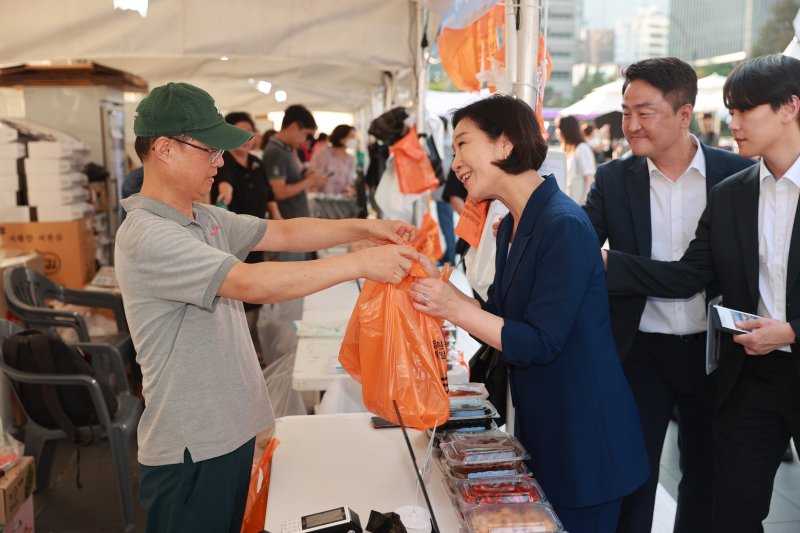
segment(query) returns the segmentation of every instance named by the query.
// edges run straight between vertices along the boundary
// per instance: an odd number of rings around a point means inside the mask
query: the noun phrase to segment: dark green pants
[[[222,456],[194,463],[187,448],[184,452],[184,463],[160,466],[150,466],[140,465],[140,501],[147,513],[146,532],[151,533],[218,532],[240,533],[244,513],[254,453],[255,437],[234,451]]]

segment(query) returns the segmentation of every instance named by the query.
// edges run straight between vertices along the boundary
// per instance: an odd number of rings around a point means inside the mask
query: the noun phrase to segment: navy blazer
[[[508,363],[512,399],[516,410],[515,433],[531,455],[532,470],[549,498],[556,506],[583,507],[614,500],[632,492],[648,477],[649,468],[637,409],[622,370],[611,333],[604,269],[594,230],[582,209],[559,189],[554,178],[548,177],[531,195],[523,212],[509,254],[509,244],[513,223],[512,216],[505,217],[498,230],[495,280],[490,288],[485,309],[504,318],[502,333],[503,356]]]
[[[705,210],[699,222],[695,238],[679,261],[664,262],[611,251],[608,258],[608,284],[610,289],[669,298],[685,298],[715,279],[720,283],[724,306],[756,315],[759,301],[759,260],[758,209],[760,190],[760,165],[754,165],[726,179],[712,190]],[[794,219],[787,267],[786,290],[786,319],[800,339],[800,205]],[[715,408],[721,407],[736,383],[747,356],[742,346],[733,342],[731,334],[724,334],[721,343],[720,366],[715,372],[717,388]],[[796,341],[790,345],[798,375],[800,375],[800,345]]]
[[[594,227],[600,246],[608,239],[610,249],[645,257],[651,257],[652,234],[650,206],[650,179],[646,158],[634,156],[615,160],[599,166],[584,209]],[[639,326],[647,297],[639,294],[625,294],[613,293],[609,295],[612,327],[618,351],[623,359],[627,355]],[[755,163],[732,152],[701,145],[706,163],[706,196],[713,187],[727,177]],[[716,283],[708,287],[706,295],[710,299],[720,293]]]

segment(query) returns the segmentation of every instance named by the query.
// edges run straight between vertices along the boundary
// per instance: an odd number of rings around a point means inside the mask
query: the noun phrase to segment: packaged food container
[[[540,503],[531,503],[529,504],[512,504],[482,505],[464,512],[466,525],[470,533],[497,533],[501,532],[526,533],[546,533],[563,531],[561,524],[552,508],[548,504]]]
[[[459,507],[465,511],[480,505],[533,503],[542,502],[546,499],[540,486],[532,477],[502,477],[486,479],[451,480],[450,483],[445,483],[446,488],[452,493]]]
[[[463,463],[451,462],[439,457],[438,461],[445,476],[459,480],[468,479],[481,479],[514,476],[531,476],[530,471],[522,460],[501,461],[486,463]]]
[[[497,429],[497,425],[491,417],[487,418],[478,418],[452,419],[452,418],[440,426],[437,430],[445,433],[456,432],[470,432],[492,430]]]
[[[459,421],[458,425],[450,426],[441,426],[437,428],[434,443],[436,447],[436,453],[441,455],[440,447],[442,443],[447,442],[457,435],[471,435],[491,431],[493,432],[499,430],[496,422],[492,419],[478,420]],[[429,439],[432,434],[432,429],[425,430]]]
[[[519,441],[513,436],[500,432],[487,432],[468,435],[461,435],[445,443],[441,444],[440,448],[446,461],[454,463],[478,463],[521,460],[527,458],[527,453]]]
[[[461,404],[453,405],[451,402],[450,411],[450,420],[462,420],[488,418],[498,418],[499,416],[496,408],[487,399],[480,399],[480,403],[476,402],[472,402],[466,405]]]
[[[471,398],[476,398],[485,399],[489,397],[488,391],[483,383],[466,383],[462,384],[452,385],[449,388],[449,395],[451,402],[455,400]]]

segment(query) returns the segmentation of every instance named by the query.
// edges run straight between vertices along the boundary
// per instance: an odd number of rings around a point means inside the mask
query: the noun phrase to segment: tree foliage
[[[771,16],[765,23],[759,32],[759,36],[752,49],[751,57],[755,57],[782,52],[789,43],[794,35],[794,31],[792,23],[800,8],[800,0],[779,0],[773,7]]]

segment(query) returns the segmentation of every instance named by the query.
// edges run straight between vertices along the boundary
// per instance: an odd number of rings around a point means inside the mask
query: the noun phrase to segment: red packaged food
[[[458,503],[462,508],[467,509],[477,505],[523,503],[535,503],[545,500],[544,495],[539,485],[532,477],[511,477],[509,478],[496,478],[477,480],[464,480],[455,482],[455,491]]]
[[[562,525],[549,505],[541,503],[533,503],[529,504],[489,505],[480,506],[465,512],[465,519],[470,533],[495,533],[509,531],[516,533],[546,533],[562,531]]]

